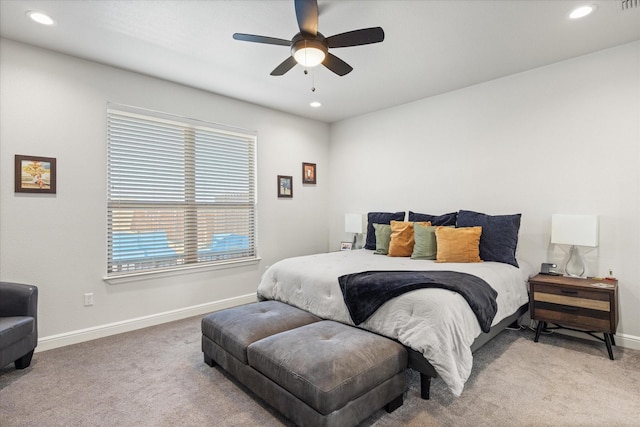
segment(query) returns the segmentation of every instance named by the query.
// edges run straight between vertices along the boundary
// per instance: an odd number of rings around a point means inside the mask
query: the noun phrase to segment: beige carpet
[[[200,347],[200,317],[35,354],[31,367],[23,371],[15,371],[12,365],[0,368],[0,426],[255,426],[283,426],[289,423],[217,368],[210,368],[203,363]],[[533,343],[533,331],[505,331],[475,354],[474,370],[461,397],[453,397],[440,380],[433,380],[431,401],[420,400],[418,375],[409,371],[410,390],[405,394],[405,404],[390,415],[381,409],[362,425],[371,426],[638,426],[640,418],[640,352],[614,347],[615,362],[608,359],[604,344],[555,334],[542,336],[539,343]]]

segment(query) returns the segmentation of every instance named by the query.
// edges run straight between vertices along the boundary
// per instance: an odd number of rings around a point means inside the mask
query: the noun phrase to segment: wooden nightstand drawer
[[[613,332],[609,329],[611,325],[609,313],[606,311],[588,309],[572,306],[561,305],[541,302],[535,302],[536,317],[539,317],[549,322],[571,325],[589,330],[595,330],[605,332]]]
[[[596,291],[577,289],[573,289],[539,284],[534,285],[534,292],[533,297],[534,301],[541,301],[551,303],[603,311],[611,311],[610,294]]]

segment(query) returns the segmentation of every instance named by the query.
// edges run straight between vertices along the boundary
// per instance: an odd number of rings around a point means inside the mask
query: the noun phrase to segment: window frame
[[[204,268],[211,269],[231,268],[259,262],[257,236],[258,221],[257,214],[257,132],[179,116],[136,107],[107,103],[107,262],[105,280],[117,282],[126,281],[139,276],[158,275],[171,275],[185,271]],[[183,144],[185,153],[182,161],[185,175],[182,191],[183,200],[173,203],[159,203],[155,200],[124,202],[113,194],[118,192],[113,190],[116,179],[112,180],[113,168],[113,143],[112,132],[113,120],[119,118],[134,121],[139,120],[164,126],[168,124],[184,130]],[[151,256],[141,261],[129,263],[132,267],[123,269],[114,257],[114,234],[118,228],[114,224],[114,212],[128,207],[140,209],[146,214],[167,208],[182,212],[183,225],[181,251],[174,257],[169,257],[164,265],[148,265],[157,257]],[[215,155],[215,150],[221,150],[219,144],[228,138],[240,144],[235,150],[240,153],[245,148],[246,165],[235,166],[234,171],[238,172],[246,186],[246,192],[239,198],[245,201],[204,201],[195,200],[203,197],[194,195],[199,191],[206,193],[206,184],[196,184],[198,173],[195,164],[201,159]],[[200,226],[201,218],[188,220],[188,212],[215,216],[216,209],[225,208],[235,213],[227,214],[233,225],[239,224],[247,233],[242,240],[242,249],[229,249],[228,245],[214,254],[201,256],[202,236],[207,236],[213,247],[213,231],[209,234]],[[196,137],[197,133],[203,134],[208,143],[214,142],[213,149],[202,152],[194,146],[203,142]],[[231,187],[239,183],[224,178],[222,183]],[[229,157],[217,158],[213,161],[227,165]],[[231,197],[234,190],[230,190],[226,196]],[[232,227],[226,223],[222,228]],[[209,195],[209,200],[217,197]]]

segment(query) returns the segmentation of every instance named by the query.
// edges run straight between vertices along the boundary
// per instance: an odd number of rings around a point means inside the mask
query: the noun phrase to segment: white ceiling
[[[366,27],[381,26],[385,32],[385,42],[363,46],[335,49],[330,51],[355,69],[345,77],[338,77],[322,66],[315,68],[306,77],[299,65],[280,78],[268,74],[290,54],[288,47],[242,42],[231,39],[234,31],[289,39],[298,32],[293,0],[267,1],[143,1],[139,0],[63,1],[0,0],[0,36],[157,77],[280,110],[327,122],[332,122],[454,90],[640,39],[640,7],[622,11],[620,0],[527,0],[337,1],[319,0],[319,31],[326,36]],[[47,12],[57,21],[54,27],[36,25],[25,16],[27,9]],[[572,8],[585,3],[598,5],[595,13],[581,20],[568,20]],[[308,107],[311,100],[322,101],[322,108]],[[627,0],[637,4],[640,0]]]

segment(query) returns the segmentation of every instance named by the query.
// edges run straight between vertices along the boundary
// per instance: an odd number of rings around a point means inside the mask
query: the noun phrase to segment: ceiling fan
[[[237,40],[276,45],[289,46],[291,50],[291,56],[286,59],[271,72],[271,76],[282,76],[297,64],[301,64],[305,67],[313,67],[321,64],[339,76],[343,76],[354,70],[351,66],[336,56],[328,52],[329,49],[356,46],[382,42],[384,38],[384,30],[380,27],[366,28],[342,33],[325,38],[318,30],[318,9],[317,0],[294,0],[297,20],[300,32],[295,35],[289,40],[257,35],[238,33],[233,34],[233,38]]]

